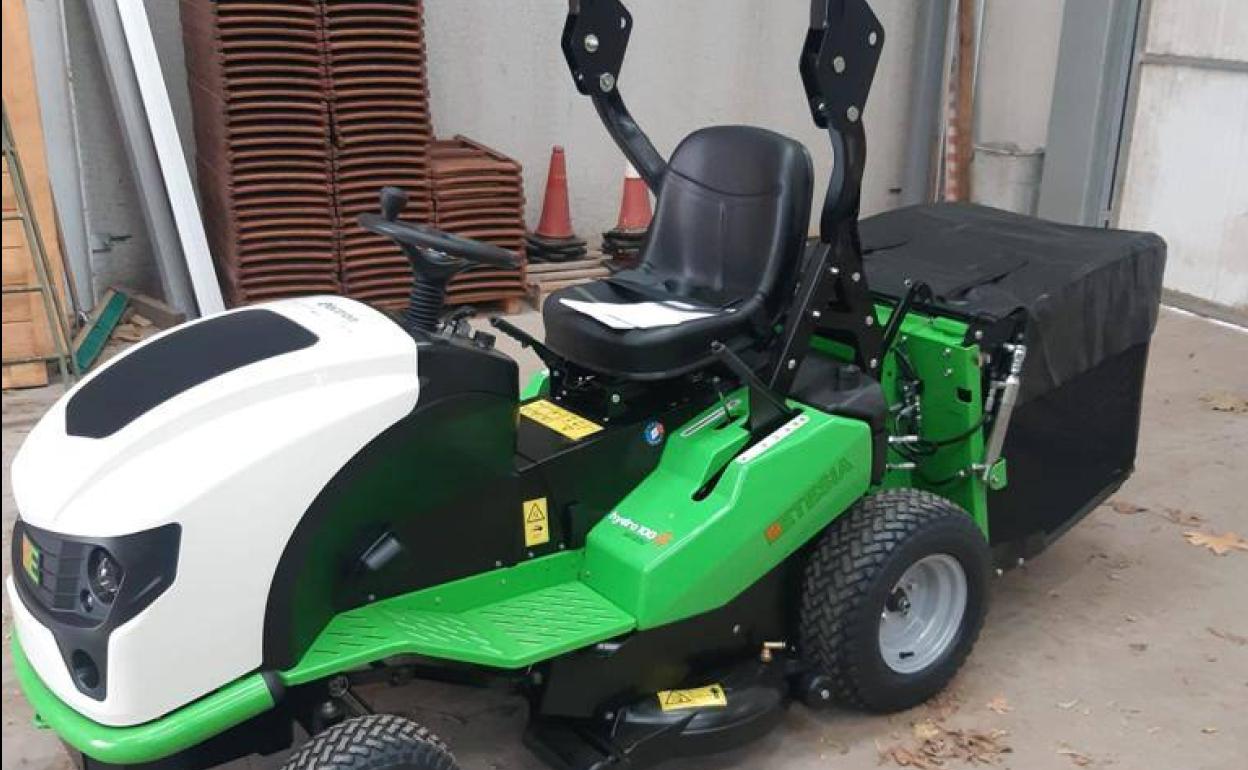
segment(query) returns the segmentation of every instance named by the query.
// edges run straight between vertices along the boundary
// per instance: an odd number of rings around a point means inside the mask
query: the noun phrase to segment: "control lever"
[[[385,186],[380,193],[380,205],[382,216],[387,220],[392,222],[396,221],[405,208],[408,201],[406,192],[400,188],[392,186]]]
[[[711,343],[711,351],[723,364],[736,374],[747,387],[749,394],[749,418],[748,427],[751,434],[756,437],[775,429],[797,414],[785,402],[783,398],[773,390],[732,350],[721,342],[716,341]]]
[[[902,323],[917,302],[927,303],[932,301],[933,293],[928,284],[921,282],[913,282],[906,280],[907,291],[892,313],[884,332],[880,350],[880,362],[889,351],[896,340],[900,331]]]
[[[520,343],[522,347],[531,349],[546,365],[550,369],[564,369],[565,360],[528,333],[501,317],[492,317],[489,322],[493,327]]]

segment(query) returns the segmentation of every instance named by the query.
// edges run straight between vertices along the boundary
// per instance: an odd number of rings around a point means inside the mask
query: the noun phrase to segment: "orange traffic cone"
[[[526,249],[530,260],[538,262],[559,262],[579,259],[587,253],[586,242],[576,236],[571,221],[565,152],[563,147],[555,146],[552,152],[541,216],[536,230],[526,236]]]
[[[653,216],[648,187],[632,165],[627,163],[626,168],[622,201],[617,226],[613,229],[603,234],[602,251],[613,258],[607,266],[621,269],[635,267],[639,260],[640,252]]]
[[[653,212],[648,188],[634,167],[629,163],[626,167],[622,201],[616,231],[643,231],[648,228],[653,217]]]
[[[574,236],[571,219],[567,178],[565,150],[562,146],[555,146],[552,151],[542,212],[535,234],[540,237],[548,239],[566,239]]]

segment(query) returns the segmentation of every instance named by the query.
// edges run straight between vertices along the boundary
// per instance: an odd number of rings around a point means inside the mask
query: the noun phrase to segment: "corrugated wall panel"
[[[1248,162],[1248,2],[1238,0],[1155,0],[1138,68],[1139,86],[1120,202],[1118,225],[1160,232],[1171,244],[1166,288],[1248,313]]]

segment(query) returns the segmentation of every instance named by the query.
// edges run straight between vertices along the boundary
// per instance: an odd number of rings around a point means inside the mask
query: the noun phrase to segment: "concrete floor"
[[[837,710],[816,713],[795,705],[780,729],[747,749],[725,756],[670,764],[673,770],[864,768],[896,765],[892,757],[881,761],[880,750],[914,745],[912,724],[938,717],[947,728],[1008,731],[997,742],[1010,748],[998,764],[1016,770],[1049,770],[1067,767],[1111,767],[1117,770],[1240,770],[1248,765],[1248,553],[1236,552],[1220,557],[1184,542],[1183,533],[1191,529],[1248,534],[1248,414],[1214,411],[1207,397],[1227,393],[1248,399],[1248,333],[1166,310],[1158,329],[1149,374],[1137,474],[1114,500],[1147,510],[1126,515],[1107,505],[1092,514],[1038,560],[995,581],[989,619],[977,649],[940,704],[889,717],[870,717]],[[517,743],[525,718],[524,704],[501,696],[446,687],[422,685],[368,694],[378,706],[408,711],[451,742],[465,770],[538,770],[541,766]],[[31,727],[30,712],[14,681],[8,656],[9,612],[6,596],[3,680],[3,769],[46,770],[69,767],[53,735]],[[8,539],[15,513],[7,476],[12,453],[54,394],[47,390],[3,395],[4,571],[8,574]],[[535,330],[539,321],[530,314],[521,323]],[[535,361],[526,355],[525,370],[532,371]],[[272,766],[271,760],[247,763]]]

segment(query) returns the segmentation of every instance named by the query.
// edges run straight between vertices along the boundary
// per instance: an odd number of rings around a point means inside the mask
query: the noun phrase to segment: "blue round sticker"
[[[644,431],[644,436],[647,443],[651,446],[658,446],[663,442],[665,435],[665,429],[662,423],[657,421],[652,421],[646,424]]]

